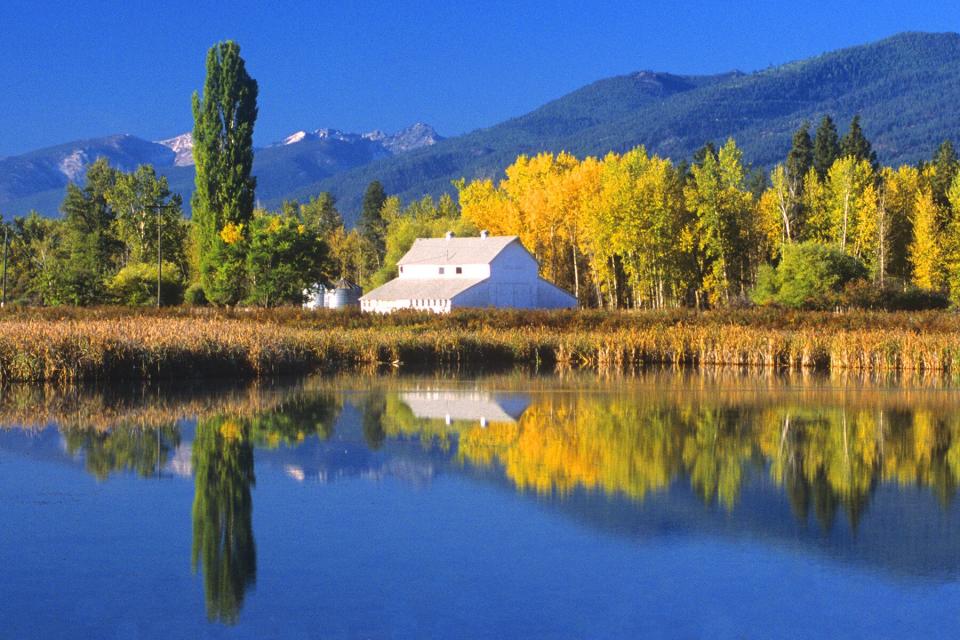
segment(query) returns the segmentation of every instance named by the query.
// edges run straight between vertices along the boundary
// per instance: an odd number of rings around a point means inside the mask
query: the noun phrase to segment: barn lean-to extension
[[[411,308],[443,313],[462,307],[485,307],[531,309],[556,309],[577,307],[576,297],[539,277],[539,267],[536,260],[523,246],[516,236],[489,236],[484,232],[478,237],[458,238],[449,233],[443,238],[418,239],[398,263],[398,277],[360,297],[362,311],[386,313],[399,309]]]

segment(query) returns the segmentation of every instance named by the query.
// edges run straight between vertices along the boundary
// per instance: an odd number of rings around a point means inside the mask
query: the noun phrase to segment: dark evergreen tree
[[[872,146],[865,136],[860,126],[860,115],[855,115],[852,120],[848,131],[840,143],[840,151],[841,157],[847,157],[852,156],[858,160],[867,160],[875,169],[877,165],[876,153],[872,150]]]
[[[792,146],[787,156],[785,167],[788,181],[792,195],[797,198],[801,195],[803,187],[803,181],[814,161],[814,152],[813,143],[809,133],[809,123],[805,121],[793,136]]]
[[[939,146],[933,158],[932,163],[935,173],[931,180],[931,186],[935,200],[940,207],[949,207],[947,194],[960,166],[954,147],[949,140],[945,140]]]
[[[386,223],[382,214],[382,209],[387,197],[382,184],[375,179],[368,186],[363,198],[362,207],[358,226],[361,234],[364,239],[373,249],[376,255],[376,264],[378,268],[385,254]]]
[[[193,152],[196,168],[192,210],[198,250],[201,282],[208,300],[220,304],[236,303],[243,294],[242,274],[244,225],[248,224],[253,215],[256,180],[251,174],[253,159],[253,133],[257,112],[258,84],[247,72],[238,45],[231,40],[214,45],[208,52],[203,96],[193,94]],[[229,225],[229,233],[220,234]]]
[[[715,161],[718,156],[718,151],[716,146],[712,141],[708,141],[699,149],[693,154],[693,164],[700,166],[702,166],[705,160],[708,155],[712,156]]]
[[[821,179],[826,177],[828,171],[840,154],[839,138],[835,124],[829,115],[825,115],[817,129],[814,140],[813,159],[813,165]]]

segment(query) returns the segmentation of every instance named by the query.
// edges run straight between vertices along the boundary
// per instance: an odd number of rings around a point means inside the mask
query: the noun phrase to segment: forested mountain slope
[[[457,178],[497,177],[517,154],[565,150],[578,155],[622,151],[641,144],[656,153],[680,160],[690,157],[703,143],[734,137],[744,152],[746,161],[758,166],[772,166],[786,155],[793,131],[806,119],[815,124],[823,114],[831,114],[842,129],[857,112],[881,162],[891,165],[928,158],[943,139],[960,139],[960,34],[905,33],[871,44],[846,49],[752,73],[697,77],[680,77],[667,74],[643,72],[599,81],[554,101],[526,115],[398,157],[379,160],[308,185],[289,194],[301,198],[326,190],[336,194],[348,215],[357,209],[363,189],[372,179],[380,179],[388,191],[410,199],[451,190],[450,181]]]

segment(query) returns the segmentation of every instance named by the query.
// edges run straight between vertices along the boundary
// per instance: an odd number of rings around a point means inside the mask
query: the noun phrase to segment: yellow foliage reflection
[[[687,482],[706,504],[717,503],[728,509],[735,507],[748,472],[766,473],[786,493],[797,516],[804,520],[812,512],[824,528],[831,526],[837,509],[842,508],[855,527],[875,487],[882,482],[930,487],[943,502],[952,498],[960,471],[960,418],[945,405],[921,406],[912,410],[903,406],[849,405],[840,397],[831,402],[807,403],[798,398],[791,403],[778,396],[770,401],[728,402],[721,396],[671,394],[648,390],[637,393],[539,393],[517,421],[487,424],[419,419],[393,394],[387,394],[383,423],[388,436],[420,437],[423,442],[447,449],[455,439],[457,460],[483,468],[499,467],[519,490],[564,496],[577,489],[643,500],[650,492],[662,491],[679,481]]]

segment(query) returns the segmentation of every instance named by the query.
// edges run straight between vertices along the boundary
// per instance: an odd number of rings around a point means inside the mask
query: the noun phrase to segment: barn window
[[[444,267],[439,267],[439,274],[442,275],[443,275],[445,271]]]
[[[460,266],[456,267],[456,274],[462,274],[462,267],[458,267]]]

